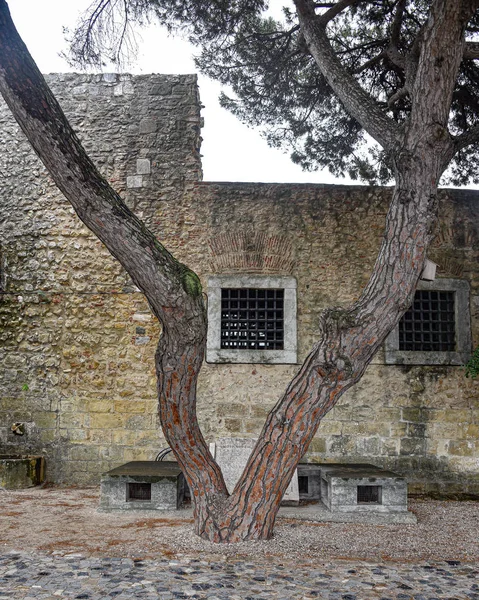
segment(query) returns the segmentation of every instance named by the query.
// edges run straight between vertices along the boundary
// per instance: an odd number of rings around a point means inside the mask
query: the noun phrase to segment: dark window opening
[[[357,504],[382,504],[382,487],[380,486],[363,485],[357,486]]]
[[[309,492],[309,477],[307,476],[298,476],[298,482],[299,494],[308,494]]]
[[[126,501],[145,501],[143,502],[151,501],[151,483],[127,483],[127,494]]]
[[[455,293],[450,291],[417,290],[415,296],[413,304],[403,317],[399,323],[399,350],[416,351],[456,351],[455,312]]]
[[[221,292],[221,349],[268,350],[284,350],[284,289],[277,289],[223,288]]]

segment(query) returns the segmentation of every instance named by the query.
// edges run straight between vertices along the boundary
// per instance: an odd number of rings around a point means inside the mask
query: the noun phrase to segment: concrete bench
[[[405,478],[391,471],[382,469],[371,464],[319,464],[321,481],[321,499],[328,509],[334,512],[375,512],[388,513],[407,512],[407,482]]]
[[[118,467],[102,475],[100,491],[100,510],[121,510],[125,511],[132,510],[175,510],[180,507],[183,501],[185,490],[185,482],[184,477],[177,463],[173,461],[133,461]]]

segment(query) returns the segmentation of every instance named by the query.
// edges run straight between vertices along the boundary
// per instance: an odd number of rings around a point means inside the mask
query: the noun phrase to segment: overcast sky
[[[220,107],[217,100],[221,88],[219,84],[200,76],[199,82],[201,99],[205,107],[202,112],[205,122],[202,147],[204,179],[211,181],[255,181],[274,182],[349,183],[345,180],[335,180],[327,171],[306,173],[292,163],[287,155],[278,150],[270,149],[257,130],[247,128],[228,112]],[[79,13],[90,5],[91,0],[7,0],[15,23],[20,34],[43,73],[64,72],[73,70],[58,54],[66,48],[63,31],[64,26],[73,27]],[[171,37],[156,25],[140,32],[142,40],[137,62],[128,71],[136,73],[159,73],[180,74],[196,72],[192,57],[193,48],[183,40]],[[272,3],[283,4],[278,0],[273,0]]]

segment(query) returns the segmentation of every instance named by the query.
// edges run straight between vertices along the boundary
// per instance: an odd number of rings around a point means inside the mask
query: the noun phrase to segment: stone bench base
[[[393,472],[368,464],[320,464],[321,488],[321,499],[328,509],[334,512],[407,512],[407,482],[405,478]]]
[[[388,514],[407,513],[407,483],[405,478],[393,472],[368,464],[298,464],[297,490],[299,485],[299,500],[312,503],[320,501],[331,513],[365,513]],[[175,510],[181,506],[184,499],[186,484],[183,474],[176,462],[134,461],[116,468],[104,474],[101,481],[100,510]]]
[[[172,461],[157,462],[153,461],[133,461],[112,470],[102,475],[100,493],[100,509],[105,511],[114,510],[174,510],[180,507],[183,501],[185,486],[184,477],[177,463]]]

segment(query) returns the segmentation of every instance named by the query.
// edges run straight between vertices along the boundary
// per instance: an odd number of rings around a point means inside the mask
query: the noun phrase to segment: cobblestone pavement
[[[463,563],[455,561],[402,564],[389,562],[380,564],[357,561],[310,562],[287,561],[274,557],[269,561],[216,556],[210,561],[187,558],[152,560],[88,557],[79,554],[51,555],[11,551],[0,554],[0,600],[14,599],[33,600],[83,599],[98,600],[133,598],[171,600],[179,598],[194,598],[212,600],[284,600],[321,598],[346,600],[391,599],[431,600],[436,599],[461,599],[479,600],[479,565]]]

